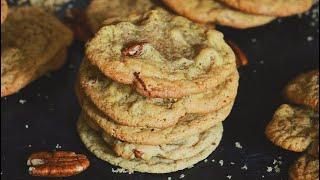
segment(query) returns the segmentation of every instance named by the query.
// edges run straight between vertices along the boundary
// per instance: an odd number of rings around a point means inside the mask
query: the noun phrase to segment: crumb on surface
[[[248,170],[248,167],[245,165],[240,168],[243,170]]]
[[[186,175],[182,174],[178,177],[181,179],[185,177],[185,176]]]
[[[29,127],[28,123],[27,125],[26,123],[25,128],[28,129]]]
[[[231,165],[235,165],[235,163],[234,162],[230,162]]]
[[[239,143],[241,142],[235,142],[235,147],[239,149],[242,149],[243,148],[241,144]]]
[[[209,160],[205,159],[204,162],[207,163],[208,161]]]
[[[220,166],[223,166],[224,162],[225,161],[221,160],[219,162]]]
[[[267,168],[267,172],[272,172],[273,168],[268,166]]]
[[[231,179],[233,177],[230,175],[225,176],[229,179]]]
[[[28,101],[25,101],[27,100],[21,99],[20,98],[19,103],[23,105],[24,104]]]

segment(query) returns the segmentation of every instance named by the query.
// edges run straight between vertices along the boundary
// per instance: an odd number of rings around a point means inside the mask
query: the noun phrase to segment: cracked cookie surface
[[[222,25],[229,26],[242,29],[247,28],[263,25],[270,22],[275,19],[275,17],[250,14],[246,13],[230,8],[215,0],[164,0],[162,1],[179,14],[184,16],[190,19],[200,23],[216,23]]]
[[[292,180],[315,180],[319,179],[319,158],[316,158],[307,154],[306,154],[301,157],[290,167],[289,174],[289,179]]]
[[[276,111],[272,120],[268,125],[265,132],[268,138],[275,144],[285,149],[298,152],[301,152],[307,149],[308,146],[316,139],[317,133],[319,129],[319,115],[311,109],[307,109],[302,107],[297,107],[285,104],[281,106]]]
[[[50,70],[54,70],[60,67],[63,63],[65,59],[67,47],[71,44],[72,38],[72,32],[57,19],[52,15],[34,7],[20,7],[12,9],[6,21],[2,24],[1,41],[1,97],[15,93],[39,76]],[[61,57],[61,61],[57,59]]]
[[[107,76],[114,80],[124,84],[131,84],[140,94],[150,97],[173,98],[180,98],[189,95],[203,92],[214,89],[218,85],[225,81],[232,73],[236,72],[235,56],[233,52],[223,39],[222,33],[202,26],[194,23],[180,16],[174,16],[161,9],[157,9],[149,12],[143,15],[140,20],[134,23],[130,22],[123,22],[113,25],[103,27],[96,35],[86,46],[86,55],[90,62],[95,65]]]

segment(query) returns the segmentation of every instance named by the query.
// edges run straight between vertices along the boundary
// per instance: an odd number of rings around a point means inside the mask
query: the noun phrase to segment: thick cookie
[[[289,174],[289,179],[292,180],[318,180],[319,178],[319,159],[314,157],[307,154],[305,154],[300,158],[290,167]]]
[[[288,84],[285,89],[284,92],[285,97],[290,101],[296,104],[299,104],[308,106],[312,108],[317,111],[319,111],[319,70],[315,70],[307,73],[302,74],[297,77]]]
[[[302,13],[310,9],[313,3],[313,0],[218,0],[232,7],[248,13],[259,14],[263,15],[276,16],[288,16],[296,14]]]
[[[102,27],[106,20],[110,22],[119,21],[122,19],[126,19],[127,18],[132,20],[139,17],[139,15],[146,12],[155,6],[155,4],[151,1],[153,0],[92,0],[86,11],[89,26],[90,26],[92,32],[94,33],[96,32]]]
[[[189,95],[213,90],[216,86],[224,82],[226,78],[236,71],[235,55],[229,46],[225,43],[222,33],[204,27],[196,24],[182,17],[171,15],[162,9],[153,10],[143,15],[141,19],[135,23],[128,22],[124,22],[101,28],[94,38],[86,44],[86,57],[105,74],[114,80],[124,84],[132,84],[139,93],[149,97],[176,98],[180,98]]]
[[[128,160],[117,156],[107,145],[100,135],[96,132],[88,127],[88,126],[84,120],[80,118],[77,125],[78,132],[82,141],[89,150],[99,158],[103,160],[108,162],[113,165],[122,167],[131,171],[145,172],[148,173],[166,173],[173,172],[184,169],[193,165],[208,157],[216,148],[218,145],[222,136],[223,128],[220,124],[219,130],[216,136],[219,137],[215,143],[209,144],[207,148],[202,151],[194,156],[189,158],[177,160],[171,160],[162,158],[154,157],[147,161],[145,160]]]
[[[258,15],[249,14],[239,11],[230,8],[220,3],[215,0],[163,0],[164,4],[165,3],[177,13],[197,22],[202,23],[215,23],[236,28],[241,28],[241,29],[259,26],[263,25],[270,22],[275,19],[275,17]]]
[[[120,84],[109,79],[102,74],[97,68],[93,66],[86,60],[81,63],[79,75],[81,89],[99,109],[116,122],[123,125],[132,126],[147,127],[162,128],[174,125],[177,121],[187,113],[207,113],[215,111],[233,102],[237,93],[238,81],[238,73],[236,72],[227,80],[213,91],[192,95],[179,99],[147,98],[135,92],[132,86]]]
[[[113,150],[117,155],[126,159],[138,159],[149,160],[154,157],[156,157],[173,160],[177,160],[181,159],[190,158],[196,155],[205,149],[211,144],[220,141],[222,132],[220,132],[222,124],[220,122],[215,126],[200,134],[196,134],[176,142],[172,142],[169,144],[156,145],[152,145],[134,144],[121,141],[116,139],[109,135],[104,132],[102,136],[105,141]]]
[[[306,150],[313,140],[317,137],[317,133],[319,129],[319,115],[312,110],[299,107],[290,106],[290,105],[285,104],[281,106],[276,111],[272,120],[268,125],[265,132],[268,138],[276,145],[288,150],[299,152]]]
[[[156,145],[167,144],[178,141],[192,135],[204,132],[211,127],[225,120],[229,114],[232,108],[233,103],[215,112],[205,115],[189,114],[179,120],[179,122],[173,126],[164,129],[154,128],[146,128],[132,127],[120,125],[116,123],[99,111],[88,99],[89,98],[82,97],[80,102],[83,109],[82,115],[87,121],[91,121],[96,130],[100,128],[106,133],[112,136],[117,139],[128,142],[141,144]]]
[[[6,0],[1,0],[1,24],[4,22],[7,16],[8,12],[8,6]]]
[[[1,41],[1,97],[12,94],[18,91],[36,78],[50,70],[54,70],[64,62],[65,58],[66,48],[72,43],[72,32],[57,19],[52,15],[34,7],[22,7],[20,8],[12,9],[6,21],[2,24]]]

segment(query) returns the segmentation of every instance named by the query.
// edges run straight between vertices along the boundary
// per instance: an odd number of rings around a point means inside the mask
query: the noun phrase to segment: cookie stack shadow
[[[89,150],[99,158],[108,162],[113,165],[132,171],[152,173],[169,173],[190,167],[209,156],[217,147],[222,138],[223,130],[222,122],[226,119],[232,109],[237,92],[239,78],[235,62],[235,57],[231,49],[224,41],[221,33],[214,30],[209,30],[186,19],[178,16],[174,16],[161,9],[157,9],[142,15],[138,21],[130,22],[122,22],[101,28],[94,38],[86,44],[86,55],[80,67],[76,84],[76,92],[82,111],[77,124],[78,132],[82,141]],[[157,32],[152,29],[159,28]]]

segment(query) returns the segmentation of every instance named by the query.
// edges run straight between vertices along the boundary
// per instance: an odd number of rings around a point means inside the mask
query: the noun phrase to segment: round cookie
[[[171,99],[147,98],[135,92],[134,89],[127,85],[120,84],[109,79],[102,74],[97,68],[93,66],[85,59],[80,66],[79,76],[81,88],[84,92],[99,109],[116,122],[123,125],[132,126],[147,127],[162,128],[172,126],[182,117],[187,113],[207,113],[215,111],[227,105],[234,100],[237,93],[238,81],[238,73],[236,72],[227,80],[213,91],[188,96],[181,99]]]
[[[317,136],[317,133],[319,129],[319,115],[312,110],[304,108],[292,106],[285,104],[281,106],[276,111],[272,120],[268,125],[266,129],[265,133],[269,140],[270,140],[275,144],[285,149],[297,152],[301,152],[307,149],[307,148],[314,140]]]
[[[319,159],[314,157],[307,154],[306,154],[301,157],[290,167],[289,172],[289,179],[292,180],[315,180],[319,179]]]
[[[168,173],[178,171],[190,167],[208,157],[216,148],[219,144],[221,138],[222,137],[223,127],[219,125],[220,131],[216,136],[220,138],[217,138],[217,142],[208,145],[208,147],[196,155],[192,157],[184,159],[178,160],[171,160],[160,158],[154,157],[147,161],[143,160],[129,160],[116,156],[110,149],[99,135],[98,133],[90,129],[83,119],[80,119],[77,124],[78,132],[82,141],[89,150],[99,158],[103,160],[108,162],[113,165],[122,167],[131,171],[135,171],[149,173]]]
[[[127,18],[132,20],[136,18],[141,14],[146,12],[155,6],[155,4],[151,1],[153,0],[108,0],[106,3],[106,0],[92,0],[87,8],[86,12],[87,20],[92,32],[95,33],[107,22],[103,22],[108,19],[109,23],[111,21],[118,21],[122,19],[126,19]]]
[[[114,80],[124,84],[131,84],[141,94],[148,97],[175,98],[180,98],[189,95],[212,90],[218,85],[224,82],[226,78],[236,71],[235,55],[231,49],[224,41],[222,33],[202,26],[194,23],[180,16],[174,16],[161,9],[157,9],[149,12],[143,15],[140,20],[134,23],[130,22],[122,22],[115,25],[107,26],[103,27],[86,45],[86,57],[103,72],[107,76]]]
[[[270,22],[275,19],[275,17],[249,14],[239,11],[230,8],[215,0],[164,0],[162,1],[179,14],[199,23],[215,23],[226,26],[243,29],[248,28],[259,26],[266,24]]]
[[[1,24],[4,22],[7,16],[9,10],[6,0],[1,0]]]
[[[134,144],[125,142],[115,139],[111,136],[105,133],[103,133],[102,137],[106,142],[113,150],[117,155],[126,159],[138,159],[149,160],[153,157],[158,157],[166,159],[176,160],[188,158],[194,156],[204,150],[210,144],[217,142],[219,137],[215,134],[221,134],[220,130],[221,123],[218,123],[217,125],[200,134],[196,134],[176,142],[171,142],[170,144],[154,145]]]
[[[286,87],[284,91],[284,94],[287,99],[292,102],[296,104],[305,105],[312,108],[316,111],[319,111],[319,70],[314,70],[300,75],[290,82]]]
[[[12,9],[6,20],[2,25],[3,31],[1,31],[1,78],[1,97],[15,93],[32,81],[49,70],[57,69],[50,65],[57,57],[62,59],[57,61],[58,65],[63,63],[65,59],[65,49],[72,43],[72,32],[55,17],[52,15],[38,8],[32,7],[21,7]]]
[[[89,98],[82,97],[80,102],[83,109],[82,115],[87,121],[91,121],[94,126],[101,128],[103,132],[108,134],[119,140],[128,142],[133,143],[150,145],[154,145],[169,144],[180,140],[192,135],[203,132],[212,127],[220,122],[224,121],[231,111],[233,103],[227,106],[216,112],[206,115],[201,115],[189,114],[179,120],[179,122],[173,126],[169,127],[165,129],[153,128],[142,128],[125,126],[117,124],[107,117],[96,108],[88,99]]]
[[[248,13],[265,15],[272,16],[288,16],[296,14],[302,13],[310,9],[312,5],[314,0],[239,0],[218,0],[232,7]]]

